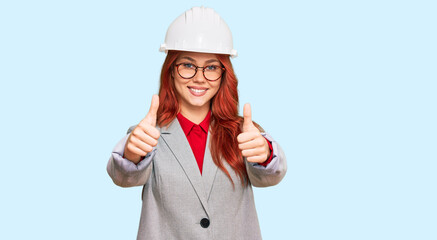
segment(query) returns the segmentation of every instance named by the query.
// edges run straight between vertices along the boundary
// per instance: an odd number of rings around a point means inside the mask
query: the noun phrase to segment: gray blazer
[[[142,210],[137,239],[141,240],[158,239],[171,240],[175,239],[202,240],[208,239],[233,240],[244,239],[251,240],[262,239],[251,185],[258,187],[265,187],[277,184],[281,181],[286,172],[286,160],[282,149],[268,134],[262,133],[273,145],[273,159],[266,167],[245,161],[250,182],[249,186],[242,186],[240,180],[228,164],[224,162],[234,182],[235,189],[226,174],[215,165],[212,159],[209,147],[205,149],[203,171],[201,175],[187,139],[177,119],[176,119],[166,128],[158,128],[161,133],[157,146],[137,165],[122,157],[127,139],[134,126],[128,130],[128,134],[115,146],[107,165],[108,173],[116,185],[123,187],[143,186],[142,199]],[[209,144],[209,135],[208,133],[207,147]]]

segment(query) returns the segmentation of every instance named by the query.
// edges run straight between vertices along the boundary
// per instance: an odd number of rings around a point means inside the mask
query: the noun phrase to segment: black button
[[[201,227],[206,228],[208,228],[210,224],[210,223],[209,219],[205,218],[203,218],[200,222]]]

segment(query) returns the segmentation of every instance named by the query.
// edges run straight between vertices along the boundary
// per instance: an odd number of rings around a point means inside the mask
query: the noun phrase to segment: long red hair
[[[226,69],[221,79],[221,84],[219,89],[215,96],[211,99],[211,110],[212,114],[210,126],[211,131],[210,144],[210,149],[213,161],[229,178],[234,185],[234,183],[222,160],[226,161],[240,179],[243,185],[248,184],[248,178],[246,169],[241,152],[238,147],[237,137],[241,132],[241,125],[244,119],[238,115],[238,107],[239,103],[237,86],[238,82],[233,69],[232,64],[228,55],[217,54],[217,58]],[[157,122],[160,127],[165,126],[174,120],[180,110],[173,78],[172,73],[176,60],[181,53],[177,51],[169,51],[162,67],[159,92],[160,104],[158,110]]]

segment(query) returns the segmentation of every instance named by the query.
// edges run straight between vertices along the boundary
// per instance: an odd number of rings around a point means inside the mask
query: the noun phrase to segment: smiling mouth
[[[206,92],[208,90],[207,88],[203,88],[199,89],[199,88],[188,87],[189,91],[190,89],[190,93],[191,93],[195,96],[203,96]]]

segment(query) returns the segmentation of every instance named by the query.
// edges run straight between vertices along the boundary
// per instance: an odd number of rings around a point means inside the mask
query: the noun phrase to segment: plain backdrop
[[[0,148],[0,190],[0,239],[136,239],[141,203],[141,188],[121,188],[114,185],[106,172],[106,165],[113,147],[131,125],[137,124],[148,111],[152,94],[157,93],[160,69],[166,55],[158,51],[170,23],[187,9],[201,5],[214,8],[227,22],[233,34],[234,46],[240,56],[232,60],[239,80],[240,108],[247,102],[251,103],[254,120],[263,126],[281,145],[286,153],[289,169],[283,181],[275,187],[254,190],[263,239],[305,240],[400,239],[437,239],[437,129],[436,125],[437,83],[437,6],[435,1],[411,0],[324,1],[320,0],[300,1],[194,1],[103,1],[88,0],[50,1],[46,0],[32,1],[0,1]]]

